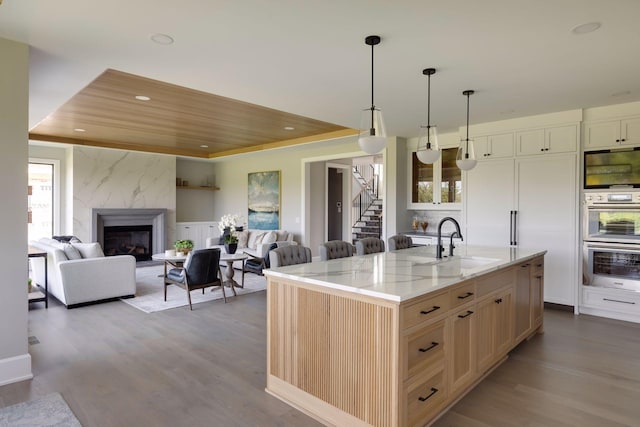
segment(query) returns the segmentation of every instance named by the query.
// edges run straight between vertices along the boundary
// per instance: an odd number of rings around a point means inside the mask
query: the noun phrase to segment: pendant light
[[[476,166],[477,162],[475,155],[473,144],[473,140],[469,138],[469,97],[475,92],[472,90],[464,90],[463,95],[467,96],[467,115],[466,138],[461,140],[457,153],[456,159],[456,163],[459,169],[466,171],[473,169]]]
[[[374,102],[374,53],[373,55],[374,46],[380,43],[381,39],[380,36],[372,35],[365,38],[365,43],[371,47],[371,107],[363,111],[358,142],[361,149],[369,154],[374,154],[379,152],[386,147],[386,130],[384,124],[381,110],[375,107]]]
[[[416,156],[423,164],[431,164],[437,161],[440,157],[440,153],[438,145],[437,128],[430,125],[430,77],[437,71],[433,68],[428,68],[423,70],[423,74],[427,76],[428,80],[427,89],[427,127],[421,125]]]

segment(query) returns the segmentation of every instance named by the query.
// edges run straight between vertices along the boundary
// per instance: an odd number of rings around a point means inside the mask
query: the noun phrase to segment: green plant
[[[238,243],[238,238],[235,230],[231,231],[230,232],[230,233],[224,236],[224,242],[227,243]]]
[[[174,244],[175,250],[193,249],[194,245],[193,241],[188,239],[184,239],[182,240],[177,240]]]

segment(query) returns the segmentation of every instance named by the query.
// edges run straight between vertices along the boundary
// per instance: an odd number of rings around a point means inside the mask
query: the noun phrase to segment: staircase
[[[360,187],[360,191],[352,201],[352,218],[356,218],[352,228],[352,243],[355,244],[358,240],[368,237],[373,237],[380,238],[382,233],[382,206],[383,200],[379,197],[380,177],[380,171],[381,165],[372,164],[370,165],[357,165],[353,167],[353,177]]]

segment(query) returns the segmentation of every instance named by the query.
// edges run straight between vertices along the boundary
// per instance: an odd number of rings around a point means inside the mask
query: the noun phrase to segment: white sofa
[[[241,252],[258,257],[262,258],[267,252],[272,243],[278,243],[278,246],[293,245],[297,244],[293,239],[293,234],[285,230],[268,230],[246,229],[238,233],[238,247],[237,252]],[[206,248],[219,246],[219,241],[220,237],[210,237],[206,239]],[[233,268],[242,269],[242,262],[235,262]]]
[[[30,241],[30,245],[47,251],[48,283],[48,292],[69,308],[90,303],[122,297],[131,297],[135,295],[136,289],[136,262],[135,257],[128,255],[122,255],[105,257],[99,243],[62,243],[53,239],[43,238],[36,241]],[[36,283],[44,285],[44,258],[35,258],[30,258],[33,278]]]

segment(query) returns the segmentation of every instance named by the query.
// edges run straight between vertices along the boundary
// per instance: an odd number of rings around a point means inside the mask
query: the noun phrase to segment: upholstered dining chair
[[[369,237],[358,240],[356,243],[356,255],[364,255],[374,253],[385,252],[385,245],[383,240],[379,238],[372,237]]]
[[[399,234],[389,237],[388,241],[389,251],[395,251],[401,249],[406,249],[412,247],[412,241],[411,237],[406,235]]]
[[[339,240],[332,240],[324,243],[319,246],[319,250],[322,261],[333,259],[343,258],[353,256],[354,250],[354,246],[350,242]]]
[[[208,287],[220,286],[222,290],[224,300],[226,304],[226,296],[219,263],[220,259],[220,248],[209,248],[207,249],[200,249],[191,251],[184,263],[183,267],[171,269],[166,275],[164,279],[164,301],[166,301],[167,293],[167,287],[170,285],[176,285],[186,290],[190,309],[192,311],[192,304],[190,291],[201,288],[204,295],[204,289]],[[235,288],[231,286],[232,292],[236,295]]]
[[[312,262],[312,257],[310,248],[300,245],[291,245],[274,249],[269,252],[270,264],[271,268],[289,265],[308,263]]]

